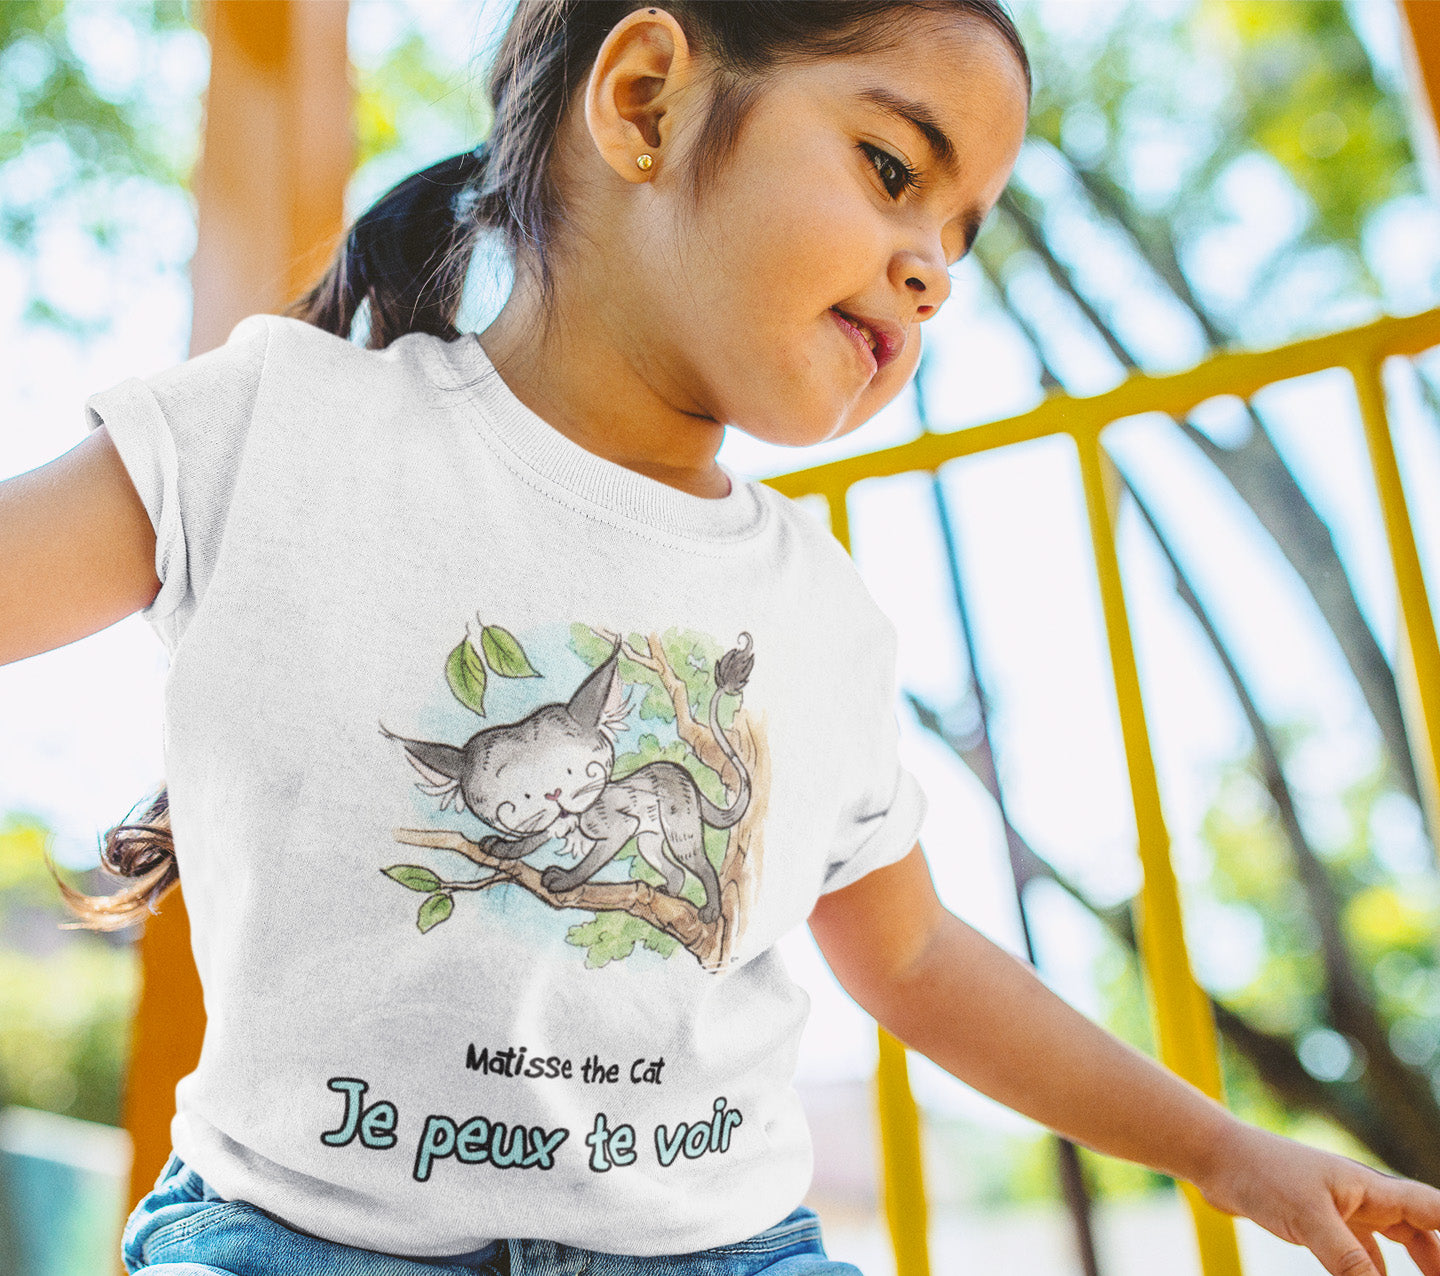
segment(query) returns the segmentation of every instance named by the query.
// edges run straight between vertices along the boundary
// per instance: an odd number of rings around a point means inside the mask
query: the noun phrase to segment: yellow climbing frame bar
[[[1076,450],[1078,479],[1084,491],[1131,790],[1143,877],[1138,918],[1140,949],[1162,1063],[1212,1097],[1222,1099],[1218,1041],[1208,1001],[1192,973],[1118,562],[1115,525],[1120,483],[1101,441],[1106,426],[1125,418],[1156,411],[1181,419],[1203,401],[1222,395],[1249,399],[1267,385],[1333,368],[1347,369],[1354,383],[1400,601],[1397,677],[1433,841],[1440,841],[1440,650],[1390,429],[1382,380],[1382,362],[1389,356],[1414,356],[1440,344],[1440,308],[1263,351],[1219,354],[1192,370],[1164,376],[1136,375],[1108,392],[1083,399],[1054,394],[1028,413],[949,433],[930,433],[900,445],[766,480],[787,497],[823,496],[829,508],[832,532],[851,550],[847,498],[851,486],[865,479],[936,470],[950,460],[1051,436],[1068,435]],[[919,1111],[909,1085],[904,1046],[881,1028],[876,1079],[886,1216],[896,1257],[897,1276],[930,1276]],[[1241,1265],[1233,1220],[1209,1207],[1192,1187],[1181,1185],[1195,1224],[1203,1276],[1240,1276]]]

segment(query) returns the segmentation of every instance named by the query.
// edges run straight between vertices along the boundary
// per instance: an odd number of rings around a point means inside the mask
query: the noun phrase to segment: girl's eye
[[[874,166],[891,198],[896,199],[907,190],[918,188],[920,184],[917,173],[901,160],[883,149],[867,143],[860,143],[861,148]]]

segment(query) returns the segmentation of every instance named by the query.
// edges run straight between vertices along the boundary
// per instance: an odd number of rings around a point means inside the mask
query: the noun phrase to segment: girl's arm
[[[152,601],[161,587],[154,569],[155,535],[148,514],[103,424],[66,453],[43,466],[0,482],[0,665],[59,647],[109,626]]]
[[[819,899],[809,923],[823,954],[842,985],[889,1032],[974,1088],[1096,1151],[1145,1164],[1194,1184],[1219,1210],[1248,1216],[1287,1241],[1308,1246],[1334,1276],[1378,1276],[1385,1270],[1372,1233],[1403,1243],[1426,1276],[1440,1276],[1440,1190],[1397,1179],[1244,1124],[1192,1086],[1094,1024],[1048,990],[1032,970],[947,911],[937,896],[919,843],[906,858]]]

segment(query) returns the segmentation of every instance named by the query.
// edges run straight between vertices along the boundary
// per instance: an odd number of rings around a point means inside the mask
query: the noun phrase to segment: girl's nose
[[[916,305],[916,314],[918,318],[924,318],[934,313],[938,307],[938,303],[927,303]],[[926,291],[926,285],[919,279],[913,276],[906,280],[908,287],[921,294]]]
[[[952,281],[942,253],[937,244],[928,252],[907,251],[896,263],[897,272],[903,277],[904,286],[915,302],[915,314],[918,319],[928,318],[939,308],[950,294]]]

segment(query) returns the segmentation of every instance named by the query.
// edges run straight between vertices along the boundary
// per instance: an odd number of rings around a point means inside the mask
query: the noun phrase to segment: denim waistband
[[[203,1202],[216,1202],[218,1211],[247,1211],[249,1221],[242,1223],[226,1215],[226,1227],[274,1226],[280,1234],[296,1241],[305,1235],[253,1206],[224,1197],[177,1153],[172,1152],[156,1181],[151,1197],[139,1205],[126,1226],[127,1269],[134,1271],[144,1263],[143,1247],[161,1233],[197,1231],[195,1210]],[[506,1256],[524,1272],[580,1273],[598,1262],[614,1275],[634,1270],[649,1270],[657,1261],[594,1252],[548,1240],[532,1238],[512,1239],[498,1238],[465,1253],[440,1256],[421,1256],[365,1251],[384,1264],[387,1259],[405,1264],[452,1268],[480,1268]],[[768,1255],[796,1251],[824,1256],[818,1216],[802,1204],[764,1232],[699,1253],[670,1256],[670,1260],[691,1264],[685,1271],[740,1272]],[[315,1241],[328,1247],[332,1243],[313,1236]],[[176,1222],[162,1216],[163,1212],[175,1216]]]

